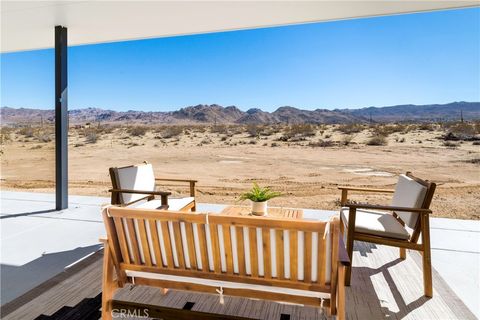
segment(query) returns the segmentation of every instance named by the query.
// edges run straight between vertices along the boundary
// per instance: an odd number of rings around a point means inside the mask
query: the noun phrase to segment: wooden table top
[[[267,212],[268,217],[290,218],[297,219],[303,219],[303,210],[301,209],[286,208],[280,207],[268,207]],[[232,205],[224,208],[221,212],[221,214],[226,215],[249,216],[256,216],[251,213],[251,206],[240,206]]]

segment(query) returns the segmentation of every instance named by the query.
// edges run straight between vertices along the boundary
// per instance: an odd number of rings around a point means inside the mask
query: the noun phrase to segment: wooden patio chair
[[[346,227],[346,238],[347,252],[352,262],[353,246],[354,240],[362,241],[384,245],[392,246],[400,248],[400,259],[406,259],[406,249],[421,251],[423,258],[423,269],[424,291],[425,296],[432,297],[432,279],[429,224],[430,206],[436,187],[435,183],[422,180],[413,176],[410,172],[400,175],[395,190],[345,187],[338,187],[342,191],[341,202],[342,208],[340,213],[341,221],[341,228],[343,235]],[[392,205],[377,205],[348,203],[348,191],[387,193],[393,193]],[[351,272],[351,266],[346,268],[345,284],[350,286]],[[421,243],[417,242],[421,234]]]
[[[155,178],[152,164],[145,162],[141,164],[122,167],[113,167],[109,169],[110,176],[112,184],[111,195],[111,204],[116,205],[133,207],[147,209],[159,209],[177,211],[196,211],[195,192],[195,188],[196,180],[186,179],[177,179]],[[158,191],[156,183],[158,181],[184,182],[189,183],[190,191],[190,196],[182,198],[170,198],[171,192],[163,191]],[[156,199],[155,196],[160,196],[160,200]]]

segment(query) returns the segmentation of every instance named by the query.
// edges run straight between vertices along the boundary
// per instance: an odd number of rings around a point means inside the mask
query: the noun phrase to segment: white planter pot
[[[256,202],[252,201],[252,214],[255,215],[262,216],[267,214],[267,201],[261,202]]]

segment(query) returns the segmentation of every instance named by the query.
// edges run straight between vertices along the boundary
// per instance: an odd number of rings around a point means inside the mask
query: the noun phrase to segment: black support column
[[[60,26],[56,26],[55,29],[55,145],[56,193],[56,210],[66,209],[68,206],[68,119],[67,80],[67,28]]]

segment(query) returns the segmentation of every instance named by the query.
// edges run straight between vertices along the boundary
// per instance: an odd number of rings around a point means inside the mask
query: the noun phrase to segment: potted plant
[[[279,197],[282,193],[273,191],[268,187],[260,187],[255,181],[252,188],[249,192],[243,193],[240,197],[240,201],[250,200],[252,203],[252,215],[266,215],[267,211],[267,201],[273,198]]]

